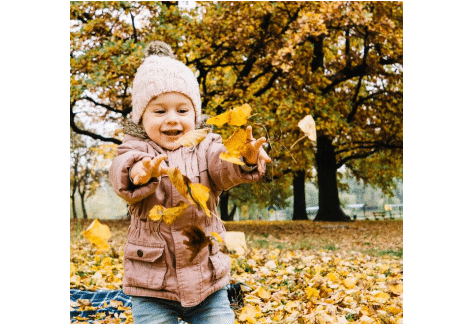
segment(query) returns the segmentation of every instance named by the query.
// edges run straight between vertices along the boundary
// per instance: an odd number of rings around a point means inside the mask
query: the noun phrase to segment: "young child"
[[[134,323],[178,323],[178,316],[188,323],[203,324],[211,323],[234,324],[235,316],[230,306],[225,286],[229,283],[231,262],[229,256],[220,251],[218,244],[212,244],[202,250],[191,260],[191,250],[184,243],[187,238],[183,233],[184,228],[195,225],[199,227],[208,235],[215,231],[224,239],[225,229],[217,210],[218,199],[221,192],[242,183],[247,183],[259,180],[264,174],[267,165],[271,160],[262,148],[265,138],[254,140],[251,127],[247,128],[247,146],[243,158],[246,166],[241,166],[221,160],[218,155],[226,150],[219,135],[208,133],[205,139],[193,147],[183,147],[176,141],[199,124],[201,116],[201,101],[198,83],[192,71],[184,64],[174,58],[170,46],[161,42],[152,42],[146,47],[144,59],[135,76],[132,95],[132,126],[125,129],[124,143],[117,148],[117,156],[110,167],[110,176],[115,192],[128,203],[131,217],[124,254],[124,270],[123,291],[132,297],[132,308]],[[157,204],[168,208],[177,206],[181,201],[188,202],[177,190],[163,170],[174,166],[193,183],[200,183],[211,189],[207,205],[213,216],[209,218],[202,208],[189,204],[183,215],[170,225],[160,221],[152,221],[148,216],[150,210]]]

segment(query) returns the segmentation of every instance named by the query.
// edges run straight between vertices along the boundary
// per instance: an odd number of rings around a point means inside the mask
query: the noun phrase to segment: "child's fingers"
[[[160,168],[161,162],[165,160],[168,157],[164,154],[160,155],[159,155],[153,159],[151,163],[154,176],[158,177],[160,176],[162,172],[161,173],[162,168]]]
[[[252,127],[251,126],[247,126],[246,130],[247,134],[247,142],[251,142],[253,139],[252,131]]]
[[[259,156],[261,160],[265,161],[266,163],[270,163],[272,160],[268,155],[263,149],[261,149],[259,154],[260,154]]]
[[[266,142],[266,138],[264,137],[262,137],[255,141],[253,145],[256,151],[260,151],[259,150],[264,143]]]
[[[150,168],[151,160],[149,157],[147,157],[142,160],[142,164],[145,169],[149,169]]]
[[[259,172],[263,172],[266,164],[271,162],[271,159],[263,149],[261,149],[258,156],[257,163],[257,168]]]

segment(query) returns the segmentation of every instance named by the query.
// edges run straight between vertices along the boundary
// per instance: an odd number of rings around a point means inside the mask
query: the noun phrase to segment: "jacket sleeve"
[[[265,173],[265,169],[260,172],[256,170],[250,172],[246,172],[238,165],[223,160],[219,157],[222,152],[227,152],[226,147],[222,144],[220,135],[219,137],[214,137],[209,146],[207,153],[207,160],[210,179],[218,190],[227,190],[239,184],[254,182],[261,179]]]
[[[124,199],[127,203],[131,205],[136,203],[147,197],[151,194],[155,192],[160,180],[153,177],[147,184],[137,186],[131,182],[129,175],[129,171],[132,166],[146,157],[153,158],[157,155],[153,150],[148,149],[145,143],[138,144],[134,141],[121,144],[117,149],[117,155],[112,162],[109,173],[112,185],[116,194],[120,197]]]

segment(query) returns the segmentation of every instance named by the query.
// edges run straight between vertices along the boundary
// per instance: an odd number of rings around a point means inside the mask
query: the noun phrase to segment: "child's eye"
[[[160,109],[154,111],[156,112],[154,113],[159,114],[163,114],[167,111]]]
[[[178,112],[182,114],[184,114],[188,112],[190,110],[186,109],[182,108],[184,109],[179,109]]]

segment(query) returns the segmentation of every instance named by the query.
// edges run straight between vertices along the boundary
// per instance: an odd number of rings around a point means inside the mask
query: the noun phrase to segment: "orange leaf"
[[[96,218],[85,231],[81,233],[93,244],[97,246],[100,251],[108,251],[110,248],[107,242],[111,235],[110,231],[108,226],[100,223]]]

